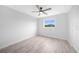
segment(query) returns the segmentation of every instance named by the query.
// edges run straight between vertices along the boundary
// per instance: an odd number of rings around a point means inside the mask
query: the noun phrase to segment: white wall
[[[79,51],[79,6],[73,6],[73,7],[70,12],[69,15],[69,26],[70,36],[70,40],[69,41],[71,45],[75,48],[78,53]]]
[[[68,35],[69,37],[68,32],[68,21],[67,17],[68,19],[67,14],[61,14],[59,15],[58,15],[47,17],[46,18],[51,18],[56,20],[56,26],[52,28],[43,28],[43,19],[46,19],[44,18],[42,18],[38,19],[38,31],[37,31],[39,36],[40,35],[41,35],[53,38],[67,39],[69,38]]]
[[[4,6],[0,6],[0,48],[2,48],[15,43],[25,39],[27,39],[31,37],[36,35],[36,19],[26,14],[21,13],[12,9],[8,8]]]

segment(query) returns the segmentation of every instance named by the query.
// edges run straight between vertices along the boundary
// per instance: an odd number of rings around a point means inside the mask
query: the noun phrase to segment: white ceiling
[[[45,12],[49,15],[46,15],[42,13],[40,14],[42,15],[38,16],[38,13],[35,12],[35,13],[31,11],[37,11],[38,10],[35,5],[7,5],[7,7],[11,8],[20,12],[22,12],[30,15],[36,17],[44,17],[54,15],[65,13],[66,13],[70,10],[72,6],[70,5],[39,5],[41,6],[45,9],[47,8],[51,8],[53,9]]]

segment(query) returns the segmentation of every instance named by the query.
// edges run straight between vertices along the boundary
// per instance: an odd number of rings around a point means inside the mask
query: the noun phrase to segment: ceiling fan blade
[[[38,11],[31,11],[34,12],[40,12]]]
[[[39,9],[37,10],[40,10],[40,6],[38,5],[35,6]]]
[[[52,9],[53,8],[49,8],[42,11],[47,11]]]
[[[40,11],[38,15],[39,17],[40,15]]]
[[[43,11],[43,13],[47,15],[48,14]]]

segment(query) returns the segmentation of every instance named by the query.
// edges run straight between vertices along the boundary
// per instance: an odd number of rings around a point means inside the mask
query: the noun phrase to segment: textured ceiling
[[[48,16],[60,14],[69,12],[69,10],[70,10],[72,6],[70,5],[39,5],[44,8],[42,9],[51,8],[53,9],[45,12],[49,15],[46,15],[42,13],[41,14],[40,16],[37,15],[39,14],[35,12],[35,13],[31,11],[38,11],[38,10],[35,5],[7,5],[7,7],[11,8],[20,12],[22,12],[30,15],[36,17],[47,17]]]

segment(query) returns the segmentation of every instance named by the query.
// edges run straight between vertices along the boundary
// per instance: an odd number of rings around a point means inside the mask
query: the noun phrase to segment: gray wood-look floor
[[[75,51],[73,48],[73,46],[72,48],[66,40],[56,39],[54,37],[54,39],[40,36],[37,36],[30,39],[26,40],[25,40],[16,44],[10,46],[2,49],[0,51],[2,53],[74,53]]]

